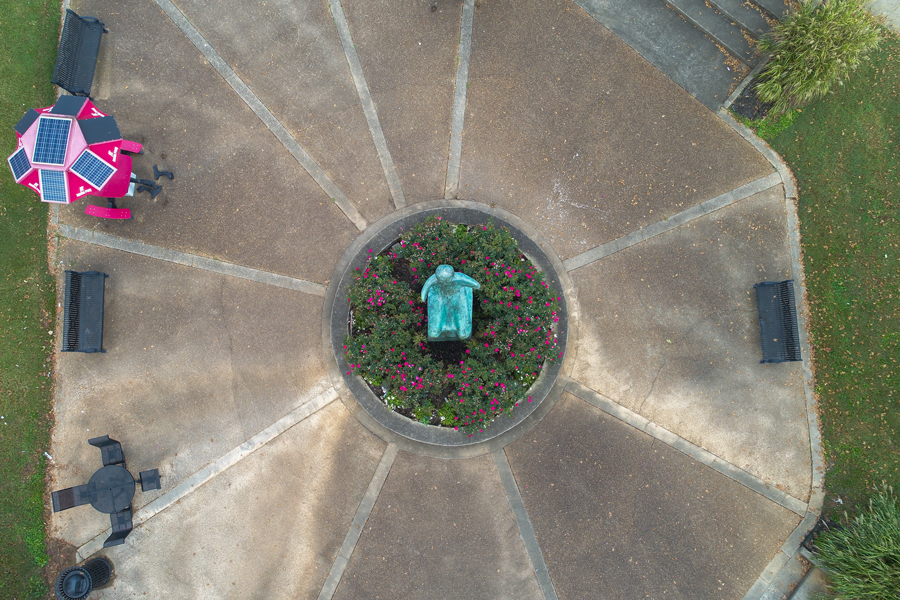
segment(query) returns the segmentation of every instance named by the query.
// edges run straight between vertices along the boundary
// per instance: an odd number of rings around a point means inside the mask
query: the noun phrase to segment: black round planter
[[[574,342],[575,319],[573,287],[558,256],[536,231],[515,215],[483,204],[465,201],[439,200],[408,206],[369,226],[346,251],[334,273],[327,291],[323,323],[324,347],[332,382],[346,405],[359,421],[381,438],[417,453],[448,458],[462,458],[496,450],[521,436],[546,414],[561,394],[571,367],[566,348]],[[544,275],[549,286],[561,299],[555,334],[562,359],[548,364],[526,394],[532,396],[532,402],[518,406],[510,416],[501,416],[480,432],[471,435],[449,428],[421,424],[391,411],[371,390],[361,377],[347,373],[350,369],[344,355],[343,343],[348,331],[349,305],[347,290],[355,280],[356,268],[365,265],[368,259],[393,245],[402,234],[429,218],[439,216],[451,222],[471,225],[493,221],[496,226],[506,228],[517,242],[520,249]]]

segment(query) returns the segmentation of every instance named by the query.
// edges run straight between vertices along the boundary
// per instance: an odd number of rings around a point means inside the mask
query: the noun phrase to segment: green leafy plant
[[[361,376],[390,409],[426,424],[453,427],[471,434],[482,429],[501,414],[510,414],[519,403],[533,401],[527,392],[546,364],[560,358],[553,326],[558,320],[558,299],[545,281],[541,272],[524,256],[508,231],[490,224],[462,225],[435,218],[420,224],[406,234],[394,246],[374,256],[361,269],[348,293],[352,309],[351,332],[343,345],[351,372]],[[419,295],[425,282],[440,264],[447,264],[480,282],[481,288],[474,293],[472,336],[467,341],[427,343],[427,307]]]
[[[732,112],[733,116],[749,128],[753,129],[760,138],[767,139],[771,139],[790,128],[800,109],[790,110],[782,114],[776,115],[767,115],[766,117],[756,120],[748,119],[733,111]]]
[[[820,6],[810,0],[806,0],[792,13],[759,40],[759,50],[773,54],[754,89],[761,100],[774,103],[773,112],[779,114],[821,98],[836,84],[842,85],[845,78],[860,65],[870,50],[877,46],[881,36],[877,20],[866,10],[867,0],[824,0]]]
[[[832,596],[841,600],[895,600],[900,597],[900,507],[891,487],[884,484],[882,490],[870,499],[868,508],[863,510],[843,527],[830,530],[822,534],[816,543],[819,550],[818,557],[827,572]]]

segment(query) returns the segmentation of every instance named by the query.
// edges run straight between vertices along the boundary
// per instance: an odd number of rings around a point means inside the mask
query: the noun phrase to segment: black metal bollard
[[[103,558],[96,558],[80,566],[71,567],[61,572],[56,581],[55,592],[57,600],[85,600],[94,588],[105,585],[111,577],[112,567],[109,561]]]

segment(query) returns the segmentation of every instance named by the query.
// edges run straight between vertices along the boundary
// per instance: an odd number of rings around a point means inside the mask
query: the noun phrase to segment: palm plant
[[[866,9],[869,0],[825,0],[820,4],[811,0],[803,0],[797,9],[760,39],[759,49],[772,55],[754,89],[761,100],[774,103],[773,109],[777,115],[823,97],[835,83],[842,85],[847,76],[860,65],[870,50],[877,46],[881,36],[878,22]]]
[[[868,508],[863,510],[843,528],[832,529],[821,535],[816,541],[819,563],[827,572],[832,596],[840,600],[897,600],[900,596],[900,506],[890,487],[885,484],[881,491],[870,500]]]

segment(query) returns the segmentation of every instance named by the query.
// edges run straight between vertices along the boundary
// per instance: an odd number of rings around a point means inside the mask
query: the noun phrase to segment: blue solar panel
[[[42,169],[39,172],[42,201],[66,203],[68,199],[67,196],[65,173],[61,171]]]
[[[86,149],[79,157],[72,166],[70,170],[98,189],[103,187],[116,170],[103,161],[94,154]]]
[[[33,163],[60,165],[64,164],[72,120],[40,116],[33,157]]]
[[[13,172],[15,180],[18,181],[30,170],[31,166],[26,153],[25,148],[20,148],[7,159]]]

